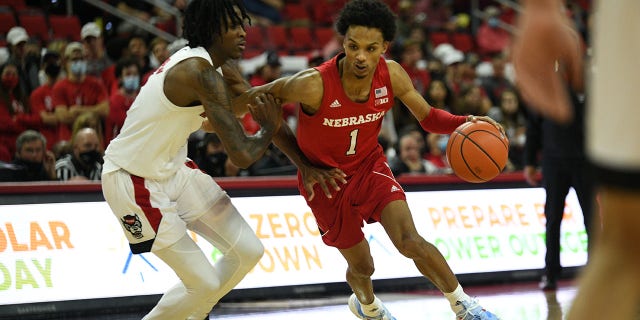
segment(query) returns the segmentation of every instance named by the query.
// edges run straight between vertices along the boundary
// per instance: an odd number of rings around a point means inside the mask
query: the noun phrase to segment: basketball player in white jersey
[[[106,150],[102,181],[104,196],[123,228],[133,253],[152,252],[173,269],[181,281],[166,293],[144,319],[174,320],[207,318],[211,308],[255,266],[263,254],[263,246],[253,231],[231,203],[227,194],[207,175],[187,161],[187,137],[200,128],[206,115],[213,130],[217,132],[232,161],[240,167],[246,167],[262,156],[282,121],[282,109],[272,96],[264,95],[255,100],[256,106],[250,106],[253,117],[261,124],[261,130],[252,136],[246,136],[240,124],[229,110],[230,98],[223,79],[216,69],[230,59],[240,59],[245,43],[244,23],[249,20],[241,0],[193,0],[185,10],[184,25],[184,36],[190,44],[174,54],[150,77],[128,112],[122,131],[110,144]],[[194,231],[212,244],[224,254],[213,266],[187,233],[187,229]]]
[[[640,141],[640,128],[638,124],[640,93],[636,86],[640,83],[640,42],[636,40],[640,22],[637,16],[640,11],[640,0],[595,1],[595,22],[593,46],[594,52],[590,89],[591,101],[587,114],[587,151],[598,181],[599,207],[602,218],[602,230],[596,236],[596,241],[588,264],[578,283],[578,292],[568,315],[568,320],[597,319],[636,319],[640,297],[640,251],[636,248],[640,240]],[[571,114],[562,82],[554,72],[555,61],[568,70],[570,76],[581,76],[581,55],[580,45],[565,16],[561,11],[564,0],[526,0],[519,27],[520,36],[514,47],[514,62],[520,87],[532,106],[548,116],[561,121],[570,120]]]

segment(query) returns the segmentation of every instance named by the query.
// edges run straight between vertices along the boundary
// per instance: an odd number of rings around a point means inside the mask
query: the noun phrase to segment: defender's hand
[[[256,121],[264,128],[269,128],[276,132],[282,122],[282,112],[281,101],[270,94],[264,94],[264,93],[257,96],[255,100],[255,105],[248,105],[249,110]]]
[[[305,166],[300,168],[303,183],[309,202],[315,197],[314,186],[317,182],[325,194],[327,198],[332,198],[332,191],[329,190],[329,184],[332,188],[336,192],[341,190],[339,184],[346,184],[347,182],[345,178],[346,176],[343,171],[337,168],[324,169],[311,166]]]

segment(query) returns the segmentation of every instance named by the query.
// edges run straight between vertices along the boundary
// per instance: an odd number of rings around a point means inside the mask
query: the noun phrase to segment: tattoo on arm
[[[274,132],[267,130],[263,128],[252,136],[246,136],[241,124],[231,111],[229,91],[221,75],[214,68],[208,68],[199,73],[198,84],[201,88],[201,100],[208,118],[223,144],[227,153],[233,162],[238,166],[245,168],[262,156],[263,153],[270,144]]]

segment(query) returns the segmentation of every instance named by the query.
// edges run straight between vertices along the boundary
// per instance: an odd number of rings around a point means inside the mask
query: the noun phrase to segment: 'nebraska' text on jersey
[[[301,111],[299,115],[299,121],[297,132],[297,138],[301,149],[304,153],[314,164],[340,168],[348,175],[352,175],[363,162],[371,157],[383,156],[383,152],[378,143],[378,135],[380,131],[383,117],[393,105],[393,95],[391,82],[386,61],[381,57],[374,73],[368,100],[362,103],[352,101],[347,95],[342,87],[338,67],[339,60],[343,58],[345,54],[340,54],[316,68],[320,72],[323,82],[323,96],[321,104],[317,112],[312,115],[308,115]]]

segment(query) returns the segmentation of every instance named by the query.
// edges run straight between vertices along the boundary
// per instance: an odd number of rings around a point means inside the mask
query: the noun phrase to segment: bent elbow
[[[257,159],[253,159],[243,152],[233,155],[229,155],[231,160],[234,165],[242,169],[246,169]]]

